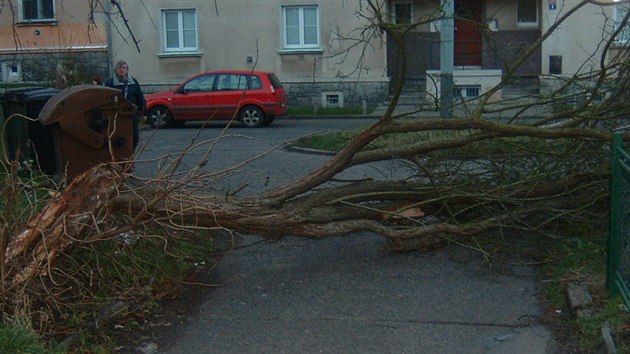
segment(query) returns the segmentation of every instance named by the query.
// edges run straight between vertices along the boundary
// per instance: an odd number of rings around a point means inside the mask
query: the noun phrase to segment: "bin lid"
[[[24,93],[24,100],[29,102],[36,101],[46,101],[61,91],[55,88],[43,88],[29,91]]]
[[[96,85],[77,85],[56,93],[43,107],[38,118],[45,125],[55,123],[61,120],[67,121],[75,119],[82,115],[82,112],[95,108],[109,105],[113,100],[120,103],[121,107],[128,106],[133,110],[132,105],[122,97],[120,90],[108,87]]]
[[[0,90],[0,100],[5,101],[21,101],[25,99],[25,95],[27,95],[31,92],[35,92],[37,91],[50,89],[52,88],[36,87],[18,87],[5,89]],[[57,89],[52,89],[55,90]]]
[[[59,92],[49,99],[42,108],[39,114],[38,119],[42,124],[47,125],[57,123],[59,127],[77,139],[90,146],[96,149],[102,147],[104,143],[105,137],[89,128],[85,118],[88,113],[97,110],[115,110],[120,112],[122,117],[132,118],[134,111],[133,105],[124,98],[118,89],[96,85],[77,85]]]

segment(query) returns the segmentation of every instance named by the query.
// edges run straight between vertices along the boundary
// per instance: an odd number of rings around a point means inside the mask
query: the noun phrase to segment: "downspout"
[[[454,0],[441,0],[441,5],[443,13],[443,18],[441,19],[440,34],[440,91],[439,95],[440,111],[440,117],[444,118],[448,117],[452,117],[453,111],[453,90],[454,84],[453,80],[454,54]]]
[[[107,63],[108,77],[113,77],[113,63],[112,42],[111,9],[111,5],[110,1],[105,1],[105,9],[106,23],[107,49]]]

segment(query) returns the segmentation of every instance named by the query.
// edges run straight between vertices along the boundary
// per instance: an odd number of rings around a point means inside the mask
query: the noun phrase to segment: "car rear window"
[[[275,74],[271,73],[272,74],[268,74],[269,79],[274,89],[282,88],[281,82]]]

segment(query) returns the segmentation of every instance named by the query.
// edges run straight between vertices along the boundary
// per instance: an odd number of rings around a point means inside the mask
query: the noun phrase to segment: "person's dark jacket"
[[[130,76],[129,75],[128,80],[120,80],[117,76],[113,76],[115,77],[110,78],[105,82],[105,86],[118,89],[122,92],[123,96],[137,108],[137,112],[141,113],[145,111],[146,106],[146,102],[140,85],[137,80]]]
[[[135,106],[136,110],[133,119],[133,147],[136,148],[139,143],[139,122],[141,115],[143,115],[146,108],[146,102],[140,84],[133,77],[129,76],[127,80],[120,80],[116,75],[106,81],[104,85],[108,87],[119,89],[124,97]]]

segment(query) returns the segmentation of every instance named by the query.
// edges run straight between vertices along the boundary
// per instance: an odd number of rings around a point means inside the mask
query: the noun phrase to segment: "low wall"
[[[389,81],[370,81],[348,82],[293,82],[283,82],[283,86],[286,90],[290,105],[307,106],[311,106],[316,105],[322,107],[326,107],[326,96],[338,95],[343,106],[361,106],[364,101],[367,106],[374,107],[381,105],[388,100]]]
[[[0,61],[8,65],[18,65],[21,72],[20,81],[31,82],[53,82],[60,79],[66,80],[68,85],[74,85],[82,83],[91,83],[97,76],[104,82],[108,76],[108,56],[106,51],[87,52],[30,53],[10,54],[0,55]]]
[[[483,95],[501,82],[502,74],[502,70],[494,69],[455,69],[453,72],[454,87],[460,86],[465,87],[479,86],[480,91],[478,95]],[[427,70],[427,80],[426,84],[427,100],[434,100],[441,91],[440,78],[440,70]],[[495,101],[501,98],[501,92],[500,90],[493,94],[490,100]]]

